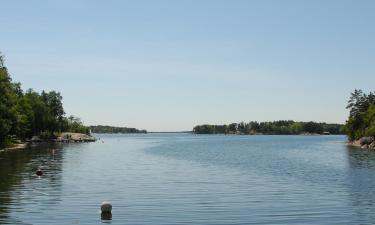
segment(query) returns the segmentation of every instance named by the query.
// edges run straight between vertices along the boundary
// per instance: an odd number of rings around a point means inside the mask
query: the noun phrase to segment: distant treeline
[[[303,133],[316,134],[322,134],[326,133],[333,134],[343,134],[344,130],[343,125],[339,124],[332,124],[312,122],[296,122],[292,120],[279,120],[281,121],[265,122],[257,122],[253,121],[248,123],[243,122],[239,123],[234,123],[227,125],[198,125],[193,128],[193,133],[200,134],[263,134],[282,135],[305,134]]]
[[[98,126],[92,126],[88,127],[90,128],[92,133],[147,133],[147,131],[145,130],[139,130],[135,128],[120,127],[106,126],[100,125],[96,125]]]
[[[21,83],[13,82],[4,63],[3,57],[0,52],[0,148],[9,146],[18,139],[23,140],[30,138],[35,135],[48,138],[53,136],[57,132],[64,132],[64,131],[85,133],[89,131],[78,118],[71,116],[67,118],[63,107],[61,94],[55,91],[43,92],[39,93],[31,89],[24,91],[21,88]]]
[[[368,95],[361,90],[355,90],[351,95],[350,99],[349,99],[347,107],[350,111],[349,117],[346,123],[345,128],[346,133],[350,141],[354,141],[366,136],[371,137],[375,137],[375,92],[370,92]]]

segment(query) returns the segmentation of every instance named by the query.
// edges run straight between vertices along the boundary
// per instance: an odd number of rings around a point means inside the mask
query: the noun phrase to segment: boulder
[[[31,142],[41,142],[42,141],[38,136],[34,136],[31,138]]]
[[[361,146],[366,145],[370,145],[374,140],[374,138],[372,137],[363,137],[359,139],[359,141]]]

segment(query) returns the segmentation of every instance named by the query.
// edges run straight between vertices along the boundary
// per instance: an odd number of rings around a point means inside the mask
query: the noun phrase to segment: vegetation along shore
[[[17,82],[13,82],[5,65],[3,56],[0,53],[0,149],[15,146],[22,146],[22,143],[30,141],[82,141],[95,140],[87,134],[89,134],[89,128],[83,125],[79,118],[72,116],[66,117],[62,102],[62,97],[60,93],[56,91],[42,91],[40,94],[32,89],[22,90],[21,84]],[[65,132],[70,132],[67,137]],[[80,132],[80,135],[73,135]]]
[[[265,122],[260,122],[252,121],[248,123],[243,122],[239,123],[232,123],[228,125],[198,125],[193,128],[193,132],[197,134],[233,134],[252,135],[256,134],[279,135],[287,135],[310,134],[344,134],[344,125],[340,124],[333,124],[310,122],[296,122],[292,120],[279,120],[281,121]]]
[[[251,135],[255,134],[282,135],[325,134],[347,134],[349,145],[360,147],[364,149],[375,149],[375,92],[364,93],[362,90],[354,90],[350,97],[346,108],[349,109],[349,117],[345,124],[334,124],[311,122],[296,122],[292,120],[284,120],[269,122],[258,122],[254,121],[247,123],[243,122],[239,123],[233,123],[226,125],[212,125],[206,124],[202,125],[198,125],[193,128],[193,133],[198,134],[232,134]]]
[[[103,125],[91,126],[85,126],[78,117],[72,116],[67,117],[63,107],[61,92],[53,91],[47,91],[37,92],[32,89],[22,90],[21,84],[17,82],[13,82],[4,63],[4,58],[0,53],[0,149],[12,147],[22,147],[24,142],[39,142],[43,141],[64,142],[83,142],[96,141],[90,133],[147,133],[147,131],[134,128],[107,126]],[[243,122],[220,125],[213,125],[207,124],[195,126],[192,132],[196,134],[239,134],[243,135],[266,134],[276,135],[331,134],[347,134],[350,145],[357,146],[366,149],[375,149],[375,96],[374,92],[365,93],[361,90],[355,90],[351,95],[348,102],[347,109],[349,109],[349,117],[345,125],[313,122],[298,122],[291,120],[284,120],[269,122],[260,122],[252,121],[247,123]]]
[[[99,125],[95,126],[91,126],[89,127],[92,133],[125,133],[123,134],[130,133],[147,133],[147,130],[141,130],[134,128],[122,127],[118,127],[102,125]]]
[[[351,95],[348,102],[347,109],[349,109],[349,117],[346,123],[345,128],[345,132],[348,136],[349,142],[351,145],[360,147],[366,149],[375,149],[375,93],[371,92],[367,94],[360,90],[355,90]]]

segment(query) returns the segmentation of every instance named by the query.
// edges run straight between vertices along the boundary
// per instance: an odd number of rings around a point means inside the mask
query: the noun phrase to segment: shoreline
[[[75,143],[94,142],[98,140],[94,137],[86,134],[81,133],[66,132],[59,134],[56,138],[44,139],[40,138],[39,136],[35,136],[28,140],[23,141],[18,143],[15,143],[11,146],[0,149],[0,152],[12,150],[23,149],[27,148],[30,145],[36,143]]]
[[[21,142],[23,143],[19,143],[15,144],[12,146],[1,149],[0,148],[0,152],[7,151],[22,149],[24,149],[28,147],[29,143],[25,142]]]
[[[37,136],[32,137],[30,140],[26,140],[26,142],[32,142],[30,143],[41,142],[64,142],[68,143],[79,142],[95,142],[96,140],[96,138],[92,136],[86,134],[80,133],[67,132],[63,132],[54,138],[44,139]]]
[[[349,146],[362,149],[369,150],[375,150],[375,140],[371,139],[372,138],[371,137],[361,137],[363,138],[353,141],[348,141],[347,144]],[[370,139],[369,139],[367,138],[371,138]],[[368,140],[365,140],[366,139]]]

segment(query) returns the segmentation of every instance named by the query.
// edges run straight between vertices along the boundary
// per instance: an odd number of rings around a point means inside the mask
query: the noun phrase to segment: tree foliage
[[[16,94],[15,85],[10,81],[12,81],[8,73],[7,69],[4,65],[3,56],[0,55],[0,146],[3,145],[9,141],[8,134],[13,130],[15,130],[15,124],[18,118],[16,114],[17,110],[15,106],[16,106],[17,98]]]
[[[29,88],[25,93],[22,89],[20,83],[13,82],[4,63],[4,58],[0,53],[0,148],[10,144],[14,138],[23,139],[28,139],[35,135],[39,135],[42,133],[47,134],[47,136],[53,136],[55,132],[71,131],[72,132],[88,132],[88,128],[84,126],[78,118],[72,117],[66,118],[63,106],[61,93],[53,91],[39,93]]]
[[[343,125],[339,124],[332,124],[312,122],[297,122],[290,120],[279,120],[281,121],[265,122],[260,122],[252,121],[248,123],[240,122],[242,123],[234,123],[227,125],[207,125],[209,124],[195,126],[193,129],[193,132],[199,134],[283,134],[287,135],[296,134],[308,133],[317,134],[322,134],[325,132],[332,134],[343,134]]]
[[[347,133],[349,140],[353,141],[365,136],[375,136],[375,93],[371,91],[368,95],[361,90],[354,90],[350,97],[348,102],[347,109],[349,109],[349,117],[346,123],[345,128],[345,132]]]
[[[135,128],[120,127],[106,126],[100,125],[96,125],[98,126],[90,126],[91,132],[94,133],[147,133],[147,131],[145,130],[139,130]]]

